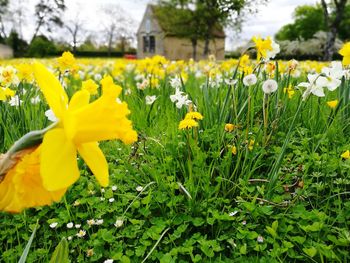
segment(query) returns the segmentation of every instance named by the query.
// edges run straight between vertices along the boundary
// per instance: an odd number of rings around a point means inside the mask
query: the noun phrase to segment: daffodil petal
[[[99,149],[98,143],[93,142],[91,143],[86,143],[82,144],[78,147],[78,151],[95,176],[101,186],[105,187],[109,185],[109,180],[108,165],[103,153],[100,148]]]
[[[79,172],[76,159],[77,153],[75,146],[66,137],[63,129],[54,129],[49,131],[45,134],[41,148],[41,167],[40,171],[44,186],[47,190],[51,191],[55,191],[60,189],[67,188],[75,182],[79,177]]]
[[[78,109],[88,104],[89,103],[90,95],[88,91],[84,90],[80,90],[75,93],[74,94],[71,99],[69,105],[68,109],[71,111],[77,110]]]
[[[61,119],[66,108],[68,103],[68,99],[67,95],[64,90],[57,78],[40,63],[36,62],[33,66],[34,66],[34,74],[36,81],[44,95],[46,99],[48,104],[54,113],[57,118]]]

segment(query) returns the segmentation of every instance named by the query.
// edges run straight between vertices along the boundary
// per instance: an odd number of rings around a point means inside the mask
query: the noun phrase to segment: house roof
[[[172,24],[168,22],[168,17],[160,15],[162,12],[162,10],[168,9],[168,13],[170,9],[171,14],[175,14],[177,12],[182,12],[182,15],[188,15],[190,14],[190,10],[180,9],[173,7],[165,7],[158,5],[153,5],[149,4],[150,9],[151,8],[154,18],[156,18],[159,25],[164,32],[169,36],[177,36],[179,31],[177,27],[182,26],[184,25],[172,25]],[[212,33],[215,38],[225,38],[226,36],[222,26],[218,23],[213,29]]]

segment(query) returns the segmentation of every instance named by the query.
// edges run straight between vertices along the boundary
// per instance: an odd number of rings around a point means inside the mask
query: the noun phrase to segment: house
[[[6,45],[2,44],[0,44],[0,59],[5,59],[12,58],[13,56],[13,49],[10,47]]]
[[[170,60],[187,60],[193,58],[193,46],[191,40],[177,36],[176,31],[178,30],[167,27],[158,14],[157,9],[162,8],[162,7],[154,5],[148,5],[147,7],[141,23],[137,32],[137,57],[140,58],[150,57],[156,55],[161,55]],[[219,60],[223,60],[225,52],[225,34],[221,26],[213,32],[214,39],[209,42],[209,53],[214,55]],[[204,47],[204,40],[198,40],[196,47],[196,59],[204,59],[208,58],[203,55]],[[179,9],[174,8],[174,12]]]

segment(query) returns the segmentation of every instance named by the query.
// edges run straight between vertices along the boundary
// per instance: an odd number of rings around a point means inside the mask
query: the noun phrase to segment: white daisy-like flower
[[[108,201],[111,203],[115,201],[115,199],[114,198],[110,198]]]
[[[115,223],[114,224],[115,227],[118,228],[119,228],[123,225],[124,221],[121,219],[117,219]]]
[[[58,223],[56,222],[54,222],[49,225],[51,229],[52,228],[53,229],[57,227]]]
[[[85,236],[86,235],[86,231],[84,230],[79,230],[79,232],[75,235],[80,238],[81,238]]]
[[[117,186],[114,185],[111,187],[112,191],[116,191],[117,190]]]
[[[69,222],[68,224],[67,222],[67,226],[66,224],[67,228],[71,229],[69,228],[73,228],[74,225],[73,222]]]
[[[136,191],[141,192],[143,189],[143,187],[141,186],[137,186],[136,189]]]

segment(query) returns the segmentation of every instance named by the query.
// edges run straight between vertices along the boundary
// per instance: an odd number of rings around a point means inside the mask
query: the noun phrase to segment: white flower
[[[66,227],[67,225],[67,229],[68,227],[70,229],[71,227],[72,229],[74,224],[72,222],[68,222],[70,223],[67,223]]]
[[[326,78],[323,77],[318,75],[319,74],[308,74],[308,81],[310,82],[303,82],[298,85],[298,87],[305,87],[306,89],[302,96],[304,101],[311,93],[314,94],[316,96],[320,97],[324,97],[325,96],[324,92],[323,87],[327,82]]]
[[[246,76],[243,79],[243,84],[246,86],[252,86],[252,85],[256,84],[257,80],[257,78],[255,74],[250,74]]]
[[[40,102],[40,98],[38,94],[36,97],[31,98],[31,100],[30,100],[33,105],[34,103],[34,105],[39,103]]]
[[[102,75],[98,73],[94,75],[94,80],[99,81],[102,79]]]
[[[86,231],[84,230],[79,230],[79,232],[75,235],[80,238],[81,238],[85,236],[86,235]]]
[[[95,225],[102,225],[104,221],[103,219],[99,219],[95,221]]]
[[[231,217],[236,215],[238,212],[237,210],[234,211],[229,213],[229,217],[230,215]]]
[[[95,220],[93,219],[89,219],[91,220],[87,220],[87,224],[90,226],[95,225]]]
[[[147,106],[148,105],[152,105],[155,101],[157,98],[154,94],[153,96],[146,96],[145,98]]]
[[[257,242],[259,243],[263,243],[264,241],[263,237],[260,235],[257,237]]]
[[[225,79],[225,83],[228,85],[232,85],[232,86],[236,84],[237,82],[237,80],[235,79]]]
[[[75,228],[78,229],[81,227],[81,224],[75,224]]]
[[[55,115],[53,111],[50,109],[46,111],[45,110],[45,115],[48,119],[49,120],[52,122],[57,122],[58,120],[58,119]]]
[[[268,57],[265,59],[269,60],[270,58],[274,58],[280,51],[280,45],[275,42],[272,40],[271,39],[272,43],[271,44],[272,50],[268,50],[266,53],[266,57]]]
[[[170,99],[174,104],[176,101],[176,107],[180,109],[181,107],[182,109],[183,105],[188,105],[193,102],[192,101],[188,99],[188,95],[182,95],[185,94],[178,89],[177,88],[174,95],[170,95]]]
[[[112,191],[116,191],[117,189],[117,185],[116,187],[115,185],[111,187]]]
[[[69,240],[72,240],[72,236],[69,236],[68,235],[67,240],[71,241]]]
[[[278,85],[276,81],[272,79],[269,79],[265,81],[262,86],[263,92],[266,94],[270,94],[274,92],[278,89]]]
[[[114,225],[117,229],[118,228],[122,226],[124,221],[121,219],[117,219]]]
[[[55,227],[59,224],[56,222],[54,222],[49,225],[51,229],[52,227],[52,229],[57,228]]]
[[[143,189],[143,187],[141,186],[137,186],[136,189],[136,191],[141,192]]]
[[[133,91],[129,88],[125,90],[125,95],[130,95],[132,92]]]
[[[103,201],[106,199],[104,197],[100,197],[100,200]]]
[[[108,259],[103,262],[105,263],[113,263],[113,259]]]
[[[331,91],[333,91],[341,85],[341,79],[344,75],[345,73],[342,67],[342,63],[340,62],[333,61],[331,64],[331,67],[325,67],[322,69],[322,73],[327,77],[325,78],[324,79],[325,83],[321,83]]]
[[[109,198],[108,202],[109,201],[111,203],[115,201],[115,199],[113,198]]]
[[[182,83],[180,77],[176,76],[170,80],[170,83],[171,87],[176,88],[174,89],[179,89],[182,85]]]
[[[19,99],[19,97],[20,96],[16,95],[12,97],[9,102],[10,106],[16,106],[16,107],[20,105],[23,101]]]
[[[101,190],[101,193],[104,193],[105,191],[105,189],[103,187]]]

